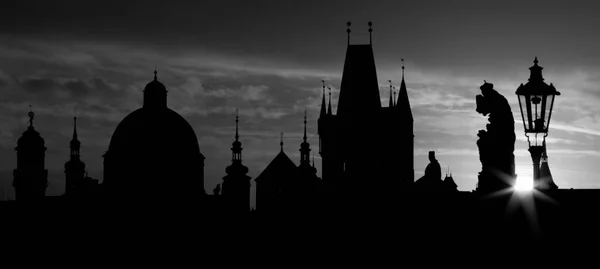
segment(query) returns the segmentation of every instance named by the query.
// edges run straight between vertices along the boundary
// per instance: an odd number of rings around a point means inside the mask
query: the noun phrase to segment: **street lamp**
[[[546,84],[542,76],[542,67],[538,65],[537,56],[534,61],[534,65],[530,69],[530,77],[525,85],[521,84],[516,91],[518,97],[524,128],[525,134],[528,140],[529,147],[529,151],[532,157],[534,169],[534,188],[545,188],[540,183],[540,159],[545,146],[545,138],[548,134],[548,130],[550,122],[555,96],[560,94],[551,83],[550,85]],[[542,143],[538,143],[538,136],[543,134]],[[530,135],[534,135],[534,145],[530,140]]]

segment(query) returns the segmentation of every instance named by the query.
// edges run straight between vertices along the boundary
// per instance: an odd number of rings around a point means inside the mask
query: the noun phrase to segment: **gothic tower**
[[[85,164],[81,161],[80,156],[80,142],[77,136],[77,119],[78,118],[74,117],[74,124],[73,137],[70,143],[70,160],[65,163],[65,172],[66,178],[65,195],[74,195],[83,191],[85,182]]]
[[[47,177],[49,172],[45,168],[45,153],[46,149],[44,140],[37,131],[33,127],[34,112],[30,111],[28,115],[30,119],[30,125],[18,140],[16,149],[17,153],[17,167],[13,172],[14,179],[13,186],[15,188],[16,198],[17,201],[34,201],[43,199],[48,183]]]
[[[352,44],[348,41],[336,115],[331,112],[331,98],[327,111],[325,107],[324,85],[321,111],[318,121],[318,130],[320,141],[320,153],[322,160],[323,182],[325,186],[333,186],[332,190],[346,192],[361,192],[365,184],[376,185],[378,189],[394,192],[404,188],[414,181],[414,148],[413,119],[403,74],[401,88],[396,103],[392,99],[393,87],[390,87],[390,101],[388,107],[382,107],[380,97],[378,81],[372,44]]]
[[[250,209],[250,181],[251,177],[247,176],[248,168],[242,164],[242,154],[241,156],[242,148],[240,140],[239,142],[238,126],[239,118],[236,110],[236,127],[235,140],[232,144],[232,164],[225,169],[227,174],[223,179],[222,195],[228,208],[227,211],[235,215],[239,215],[248,213]]]

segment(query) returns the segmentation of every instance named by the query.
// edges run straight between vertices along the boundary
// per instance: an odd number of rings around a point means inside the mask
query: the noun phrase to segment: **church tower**
[[[74,127],[72,140],[70,142],[70,160],[65,163],[65,172],[66,178],[65,195],[69,195],[69,196],[77,194],[84,190],[85,178],[85,164],[81,161],[80,154],[80,146],[81,144],[77,136],[77,119],[78,118],[74,117]]]
[[[298,167],[298,176],[299,182],[298,182],[301,193],[305,194],[307,198],[316,192],[319,179],[316,173],[316,169],[314,166],[314,159],[311,167],[310,158],[310,145],[307,140],[307,115],[305,110],[304,121],[304,132],[303,141],[300,146],[300,164]]]
[[[242,164],[242,148],[241,143],[239,140],[238,128],[239,118],[236,110],[236,127],[235,140],[232,144],[232,164],[226,168],[227,175],[223,179],[222,194],[227,207],[227,211],[232,213],[234,215],[242,215],[248,213],[250,209],[250,181],[251,177],[247,176],[248,168]]]
[[[37,131],[33,128],[34,111],[28,113],[30,125],[18,140],[16,149],[17,153],[17,167],[13,172],[14,179],[13,186],[15,188],[16,198],[17,201],[34,201],[43,199],[48,183],[47,177],[49,172],[45,168],[45,153],[46,149],[44,140]]]
[[[365,184],[377,186],[379,190],[393,194],[405,189],[414,182],[414,150],[413,119],[404,78],[404,64],[401,85],[397,101],[393,100],[393,85],[390,86],[388,107],[382,107],[372,42],[368,44],[351,44],[349,35],[336,115],[334,115],[329,104],[329,110],[325,110],[325,96],[324,91],[321,111],[318,121],[320,144],[319,152],[322,158],[323,183],[325,187],[333,185],[333,190],[346,193],[363,192]],[[373,31],[369,22],[369,36]],[[348,23],[347,35],[351,33]]]

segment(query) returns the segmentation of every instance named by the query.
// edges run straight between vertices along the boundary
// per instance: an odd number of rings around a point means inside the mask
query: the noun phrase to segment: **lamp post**
[[[524,131],[528,141],[529,149],[533,162],[534,188],[545,188],[546,186],[542,185],[540,181],[540,162],[541,156],[544,151],[545,143],[545,138],[548,134],[548,130],[555,97],[560,94],[551,83],[550,85],[546,84],[542,76],[542,67],[538,65],[537,56],[534,61],[534,65],[530,69],[530,77],[525,85],[521,84],[516,91],[516,95],[518,96],[520,109],[524,126]],[[530,139],[530,135],[534,135],[534,144]],[[538,142],[541,136],[542,142]]]

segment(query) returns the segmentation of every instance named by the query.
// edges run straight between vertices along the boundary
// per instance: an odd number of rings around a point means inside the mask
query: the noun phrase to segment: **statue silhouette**
[[[480,159],[482,166],[482,170],[479,174],[478,179],[477,191],[492,192],[507,188],[513,185],[515,177],[514,148],[516,137],[514,131],[514,120],[510,105],[505,97],[493,89],[493,84],[484,81],[484,84],[480,87],[482,94],[476,96],[476,111],[486,116],[489,114],[489,124],[486,125],[486,130],[479,130],[478,135],[479,139],[477,143],[479,149]]]
[[[435,151],[429,151],[429,158],[430,162],[425,169],[424,176],[419,179],[416,183],[418,189],[423,190],[429,191],[434,190],[438,190],[442,188],[442,182],[443,184],[442,178],[441,167],[438,161],[435,157]]]

